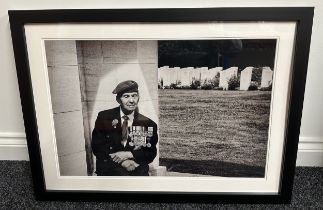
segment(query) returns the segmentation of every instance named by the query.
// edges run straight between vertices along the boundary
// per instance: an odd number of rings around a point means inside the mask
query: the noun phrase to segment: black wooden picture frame
[[[40,200],[68,200],[83,201],[87,200],[141,202],[202,202],[225,203],[290,203],[293,186],[293,180],[296,162],[305,86],[312,26],[314,7],[297,7],[291,8],[285,7],[255,8],[248,8],[208,8],[144,9],[71,9],[49,10],[14,10],[8,11],[18,80],[28,148],[36,198]],[[162,191],[98,191],[94,190],[90,191],[66,190],[48,190],[44,172],[43,154],[47,152],[40,149],[39,126],[37,118],[37,111],[35,107],[33,83],[31,77],[25,30],[25,26],[35,24],[95,23],[193,23],[216,22],[278,22],[295,22],[296,26],[289,95],[289,107],[286,114],[286,124],[281,167],[280,184],[278,193],[266,192],[253,192],[249,193],[225,192],[187,192],[179,190],[170,192]]]

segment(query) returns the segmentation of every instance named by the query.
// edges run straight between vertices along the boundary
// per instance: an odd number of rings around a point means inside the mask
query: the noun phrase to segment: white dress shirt
[[[132,114],[127,115],[129,119],[128,120],[128,128],[132,126],[134,118],[134,112],[130,113]],[[122,111],[121,107],[120,106],[120,111],[121,125],[122,125],[124,121],[123,116],[125,116],[125,115]],[[124,148],[126,145],[127,141],[126,141],[124,143],[123,141]]]

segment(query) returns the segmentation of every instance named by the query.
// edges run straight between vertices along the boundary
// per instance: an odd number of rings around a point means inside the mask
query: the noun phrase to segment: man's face
[[[129,93],[125,93],[119,98],[118,102],[123,110],[130,113],[134,111],[137,107],[139,99],[139,94],[136,92],[131,92]]]

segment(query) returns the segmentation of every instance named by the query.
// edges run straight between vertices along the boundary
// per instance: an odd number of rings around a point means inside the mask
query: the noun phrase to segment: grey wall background
[[[28,159],[22,114],[17,80],[7,11],[11,9],[64,9],[68,8],[72,9],[83,8],[149,8],[186,7],[260,7],[268,6],[271,7],[282,7],[315,6],[315,12],[311,48],[309,60],[307,81],[299,146],[298,165],[323,165],[323,90],[322,83],[323,73],[322,69],[323,65],[323,61],[321,54],[323,47],[323,39],[321,39],[323,32],[323,2],[318,0],[265,0],[261,1],[257,0],[234,0],[225,2],[218,0],[208,0],[198,3],[192,0],[188,0],[184,2],[175,2],[170,0],[156,1],[152,2],[146,1],[132,1],[128,0],[120,2],[116,1],[95,0],[91,1],[80,0],[75,2],[61,0],[51,1],[31,0],[27,2],[16,0],[1,0],[0,5],[0,62],[1,66],[0,89],[0,149],[0,159]]]
[[[85,145],[83,121],[82,108],[80,89],[80,85],[76,45],[75,41],[46,41],[45,43],[46,55],[51,96],[55,130],[59,165],[61,175],[86,175]]]

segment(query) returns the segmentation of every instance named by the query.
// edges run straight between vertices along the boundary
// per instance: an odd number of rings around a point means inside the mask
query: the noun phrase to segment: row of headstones
[[[172,84],[176,84],[180,81],[181,85],[183,86],[187,86],[191,85],[192,81],[197,80],[203,81],[206,79],[210,79],[215,77],[223,68],[219,67],[208,69],[208,67],[199,67],[201,68],[188,67],[184,68],[176,67],[163,66],[163,67],[158,68],[158,78],[159,82],[163,80],[163,86],[169,86]]]
[[[162,87],[170,86],[172,84],[177,84],[180,82],[180,86],[190,86],[194,80],[198,80],[203,82],[203,81],[212,79],[219,74],[219,86],[226,90],[228,89],[229,83],[230,78],[238,76],[238,67],[231,67],[225,70],[221,67],[210,68],[206,67],[195,68],[193,67],[188,67],[184,68],[176,67],[163,66],[163,67],[158,68],[158,80]],[[241,72],[240,81],[240,90],[248,90],[251,83],[252,77],[253,67],[247,67]],[[260,88],[267,87],[272,84],[272,79],[273,71],[268,67],[263,67],[262,70],[261,83]]]

